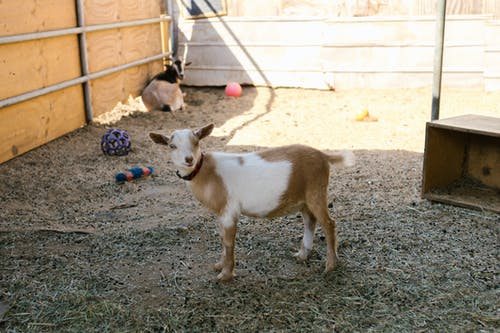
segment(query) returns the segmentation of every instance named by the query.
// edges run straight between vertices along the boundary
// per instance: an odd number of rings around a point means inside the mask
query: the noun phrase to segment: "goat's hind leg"
[[[332,271],[335,267],[337,262],[337,251],[336,224],[335,220],[330,217],[326,203],[323,205],[315,205],[311,208],[312,214],[316,217],[320,224],[323,232],[325,236],[327,249],[327,258],[325,268],[325,273]]]
[[[322,229],[325,235],[327,248],[327,258],[325,268],[325,273],[332,271],[335,267],[338,259],[337,252],[337,240],[336,235],[337,237],[336,226],[336,221],[329,216],[328,211],[325,206],[324,212],[325,210],[324,217],[320,221]]]
[[[314,215],[305,207],[301,211],[303,219],[304,227],[304,233],[302,241],[300,250],[294,255],[299,261],[303,261],[307,260],[311,252],[313,246],[313,242],[316,225],[316,219]]]

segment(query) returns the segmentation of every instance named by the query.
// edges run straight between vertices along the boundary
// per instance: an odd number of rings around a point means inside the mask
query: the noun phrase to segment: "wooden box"
[[[466,115],[429,122],[426,127],[426,136],[423,169],[422,197],[431,200],[460,206],[492,211],[500,213],[500,118],[474,115]]]

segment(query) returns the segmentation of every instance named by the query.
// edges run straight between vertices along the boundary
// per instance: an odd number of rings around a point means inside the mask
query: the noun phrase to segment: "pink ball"
[[[242,93],[242,89],[240,85],[238,83],[234,82],[231,82],[226,85],[225,92],[228,97],[240,97]]]

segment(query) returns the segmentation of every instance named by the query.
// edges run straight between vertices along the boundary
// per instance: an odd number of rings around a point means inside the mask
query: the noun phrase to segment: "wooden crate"
[[[459,206],[488,210],[500,213],[500,118],[471,115],[465,115],[427,123],[423,171],[422,197],[431,200]]]

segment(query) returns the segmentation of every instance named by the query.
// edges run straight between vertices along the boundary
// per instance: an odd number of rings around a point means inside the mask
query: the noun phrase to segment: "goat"
[[[315,226],[318,220],[325,235],[327,246],[327,254],[325,272],[333,271],[337,260],[336,222],[329,215],[327,204],[327,190],[329,179],[330,163],[336,164],[353,165],[354,156],[348,152],[329,155],[311,147],[300,145],[293,145],[274,148],[258,152],[242,154],[233,154],[218,152],[202,153],[199,142],[213,131],[214,125],[210,124],[201,128],[193,130],[188,129],[176,130],[169,136],[156,133],[149,133],[153,142],[169,147],[171,160],[177,168],[176,172],[179,177],[189,182],[190,188],[197,199],[219,217],[219,235],[223,246],[221,258],[213,268],[220,272],[217,277],[220,281],[230,281],[235,275],[234,269],[235,265],[234,253],[237,224],[240,214],[260,218],[272,218],[300,211],[303,217],[304,231],[301,248],[295,255],[299,261],[306,261],[312,249]]]
[[[167,112],[181,110],[184,106],[183,94],[180,88],[180,83],[184,76],[184,67],[189,66],[191,62],[184,64],[181,59],[176,59],[171,66],[166,64],[165,71],[154,76],[148,83],[142,93],[142,99],[146,107],[149,111],[154,110],[161,110]]]

